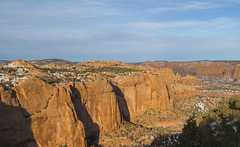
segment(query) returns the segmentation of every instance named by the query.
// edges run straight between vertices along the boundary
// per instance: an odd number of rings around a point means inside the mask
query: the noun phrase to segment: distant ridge
[[[240,60],[209,60],[205,59],[207,60],[197,60],[183,61],[174,61],[160,60],[150,61],[136,62],[132,62],[131,64],[143,63],[148,62],[177,62],[181,63],[190,62],[203,62],[201,61],[208,62],[240,62]]]
[[[218,62],[229,63],[233,65],[238,64],[240,64],[240,60],[201,60],[185,61],[174,61],[158,60],[154,60],[156,61],[151,61],[135,62],[129,63],[127,64],[136,65],[145,65],[149,63],[200,63],[207,62],[211,63],[211,62],[213,63]],[[152,66],[151,64],[150,66]]]
[[[56,64],[60,66],[71,65],[73,65],[78,63],[80,62],[72,62],[67,60],[61,59],[42,59],[38,60],[30,60],[26,62],[29,62],[30,64],[37,65],[35,64],[39,65],[54,64]],[[6,65],[15,60],[0,60],[0,65]]]
[[[79,62],[72,62],[67,60],[61,59],[43,59],[41,60],[34,60],[28,61],[29,63],[34,64],[41,65],[52,64],[56,64],[61,66],[70,65],[76,64]]]
[[[201,60],[185,61],[172,61],[160,60],[156,60],[154,61],[150,61],[136,62],[128,63],[128,64],[137,66],[138,65],[145,65],[149,63],[194,63],[211,62],[220,62],[229,63],[233,65],[240,64],[240,60]],[[38,60],[28,60],[29,63],[37,65],[55,64],[62,66],[69,65],[74,65],[82,62],[72,62],[68,60],[62,59],[42,59]],[[0,60],[0,65],[6,65],[15,60]],[[152,66],[151,64],[150,66]]]
[[[0,60],[0,65],[5,65],[11,62],[10,60]]]

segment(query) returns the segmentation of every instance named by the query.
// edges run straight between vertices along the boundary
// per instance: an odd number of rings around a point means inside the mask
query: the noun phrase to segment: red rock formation
[[[171,69],[165,69],[160,71],[158,75],[147,74],[143,75],[133,75],[123,78],[120,83],[115,84],[100,78],[92,81],[81,83],[73,83],[69,85],[62,85],[52,86],[34,77],[29,78],[17,86],[8,91],[0,90],[1,96],[1,104],[3,108],[0,117],[2,118],[7,115],[6,120],[0,120],[0,123],[5,125],[0,130],[8,130],[8,135],[1,134],[1,138],[4,138],[4,143],[9,142],[16,142],[13,144],[6,144],[10,146],[20,144],[31,144],[41,146],[56,146],[60,145],[77,146],[86,146],[86,138],[91,144],[92,141],[97,141],[98,137],[99,131],[109,131],[113,129],[117,129],[122,120],[120,119],[130,120],[130,116],[138,112],[152,108],[156,110],[173,109],[173,105],[174,95],[172,91],[171,83],[176,79]],[[24,135],[9,137],[15,132],[24,131],[29,132]],[[17,119],[11,120],[11,115],[16,116]],[[14,124],[19,124],[19,126],[13,128]],[[12,111],[10,107],[15,107]],[[19,118],[21,122],[17,122]],[[10,121],[10,125],[6,124]],[[20,129],[24,127],[27,129]]]
[[[176,76],[179,83],[190,84],[199,84],[200,83],[199,79],[193,76],[187,75],[184,77],[180,76],[177,72]]]
[[[219,62],[210,63],[206,62],[208,63],[202,63],[197,65],[197,69],[196,74],[199,75],[209,75],[218,76],[222,76],[227,68],[227,65],[225,63]]]
[[[87,136],[90,136],[100,131],[109,131],[113,129],[117,129],[121,121],[118,103],[116,96],[110,83],[106,80],[96,79],[98,80],[81,83],[76,83],[75,86],[72,86],[73,95],[73,99],[74,103],[76,103],[75,107],[79,118],[85,124],[86,132]],[[84,105],[84,107],[78,107],[82,105]]]
[[[16,106],[26,110],[26,117],[31,120],[30,128],[32,135],[32,139],[34,139],[39,146],[55,146],[59,145],[78,146],[83,146],[86,144],[85,139],[85,135],[91,141],[93,136],[93,141],[97,141],[98,137],[99,131],[109,131],[113,129],[117,129],[121,121],[118,102],[112,86],[107,80],[100,80],[100,79],[83,83],[79,83],[68,85],[58,85],[54,87],[34,77],[32,77],[18,85],[20,86],[15,87],[10,91],[1,91],[1,101],[5,104]]]
[[[174,94],[175,98],[182,98],[191,97],[196,95],[196,89],[192,86],[181,84],[173,84],[171,85],[172,87],[173,92],[174,90]]]
[[[140,111],[144,111],[148,109],[152,108],[156,110],[173,109],[173,100],[174,98],[172,93],[170,84],[167,83],[164,78],[149,74],[144,75],[146,76],[129,76],[121,80],[121,82],[116,86],[118,86],[120,91],[117,92],[118,97],[121,99],[125,100],[125,101],[127,108],[122,109],[125,115],[127,110],[128,111],[130,116],[125,116],[125,118],[127,117],[128,118],[134,114]],[[123,100],[122,105],[124,102]]]
[[[225,78],[233,78],[238,81],[240,80],[240,66],[238,61],[204,61],[184,62],[174,62],[161,61],[157,62],[145,62],[142,64],[149,65],[160,68],[167,67],[168,67],[172,68],[174,72],[183,75],[191,74],[192,75],[202,75],[221,76]]]
[[[235,80],[240,81],[240,65],[236,65],[234,66],[232,72],[233,70],[232,74],[232,78],[237,79]]]
[[[22,82],[21,85],[14,87],[13,89],[16,93],[16,95],[21,105],[21,107],[25,108],[30,114],[36,113],[36,112],[41,110],[46,106],[48,101],[54,93],[54,87],[53,87],[38,79],[34,77],[30,77],[29,79]]]
[[[36,144],[39,146],[56,146],[60,145],[77,146],[86,146],[85,138],[85,134],[83,125],[81,121],[77,119],[76,113],[69,93],[64,86],[60,86],[60,85],[56,88],[51,86],[36,78],[30,78],[18,86],[9,91],[1,91],[1,105],[4,105],[4,111],[1,111],[1,117],[6,116],[6,120],[2,119],[0,121],[1,124],[4,124],[1,129],[1,138],[5,140],[4,143],[12,142],[14,146],[20,144],[27,145]],[[15,137],[13,139],[4,133],[3,134],[2,130],[7,129],[8,134],[12,134],[15,133]],[[21,131],[25,131],[29,132],[25,135]],[[5,125],[7,121],[10,125]],[[12,106],[15,106],[12,110]],[[16,119],[16,117],[20,119]]]

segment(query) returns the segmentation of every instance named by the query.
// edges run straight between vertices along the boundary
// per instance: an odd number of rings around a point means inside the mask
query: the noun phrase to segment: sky
[[[162,60],[173,61],[214,60],[240,60],[240,0],[166,0],[63,0],[0,0],[0,60],[14,60],[21,59],[30,60],[55,58],[68,60],[76,62],[99,60],[111,60],[127,62],[136,62]]]

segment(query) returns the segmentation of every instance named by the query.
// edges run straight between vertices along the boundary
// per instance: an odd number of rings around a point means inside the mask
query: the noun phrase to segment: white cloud
[[[231,36],[236,34],[240,32],[239,28],[240,24],[237,19],[223,17],[225,18],[218,18],[207,21],[203,20],[204,21],[196,20],[184,20],[169,22],[133,22],[120,24],[116,24],[116,27],[122,27],[127,28],[138,31],[145,31],[149,33],[164,33],[162,32],[169,33],[176,33],[189,34],[193,34],[197,33],[200,35],[217,35],[222,36],[227,34]]]
[[[93,1],[95,0],[82,0],[82,2],[92,5],[96,5],[105,6],[107,5],[105,3],[100,1],[101,0],[95,1],[97,0]]]
[[[205,24],[207,22],[195,21],[179,21],[175,22],[143,22],[131,23],[125,26],[135,27],[138,28],[151,29],[168,28],[177,28],[182,27],[197,26]]]
[[[50,1],[32,2],[26,3],[21,1],[1,2],[0,3],[0,15],[1,21],[13,23],[19,23],[32,24],[33,20],[38,26],[37,21],[42,22],[51,22],[55,21],[56,23],[63,22],[67,22],[71,21],[78,22],[82,19],[89,18],[103,17],[108,16],[117,15],[118,12],[117,12],[110,6],[102,2],[96,1],[84,0],[80,0],[82,1]]]
[[[154,8],[147,10],[151,12],[155,12],[172,11],[182,11],[195,10],[199,10],[210,9],[214,8],[221,7],[221,5],[215,3],[207,2],[194,1],[184,2],[179,3],[178,1],[168,6]]]

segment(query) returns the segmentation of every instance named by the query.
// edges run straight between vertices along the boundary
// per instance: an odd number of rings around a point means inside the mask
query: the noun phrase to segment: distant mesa
[[[70,65],[77,64],[75,62],[67,61],[69,60],[59,59],[44,59],[40,60],[32,60],[28,62],[35,65],[41,65],[52,64],[56,64],[60,66]]]
[[[212,76],[212,78],[219,78],[232,79],[232,82],[237,81],[239,81],[240,79],[239,74],[240,76],[240,61],[219,60],[215,61],[205,60],[201,60],[203,61],[182,62],[168,62],[164,61],[148,62],[143,62],[142,65],[149,65],[154,67],[161,68],[168,67],[173,69],[174,73],[177,73],[181,75],[182,76],[186,76],[187,74],[195,76]]]
[[[10,63],[12,61],[4,60],[0,60],[0,67],[2,65],[6,65]]]

